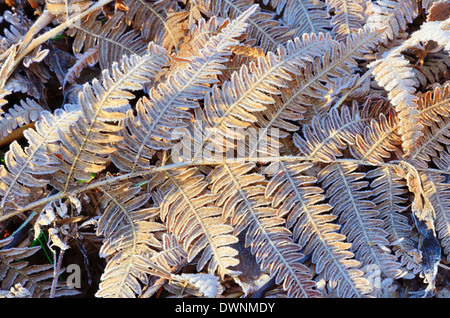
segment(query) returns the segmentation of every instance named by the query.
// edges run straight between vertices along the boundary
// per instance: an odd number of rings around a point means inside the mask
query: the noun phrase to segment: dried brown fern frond
[[[320,294],[315,288],[307,267],[298,262],[303,256],[299,251],[299,246],[292,242],[291,233],[283,226],[285,221],[281,218],[276,216],[276,210],[271,207],[264,196],[266,183],[262,175],[250,172],[254,165],[253,163],[218,166],[208,177],[211,179],[212,185],[211,192],[218,195],[217,204],[223,208],[223,217],[230,220],[231,224],[235,227],[235,233],[238,234],[245,230],[245,245],[251,246],[251,250],[263,270],[268,270],[271,276],[275,277],[277,283],[283,283],[283,287],[287,292],[289,297],[316,297]]]
[[[327,116],[321,120],[317,117],[314,117],[310,126],[303,126],[302,136],[296,133],[293,138],[295,146],[298,148],[301,154],[322,162],[335,162],[337,157],[342,156],[341,150],[346,148],[350,145],[355,143],[357,137],[364,132],[364,123],[369,119],[360,117],[359,112],[355,109],[356,103],[351,111],[348,107],[342,107],[340,114],[338,108],[332,108]]]
[[[334,206],[333,213],[339,217],[339,223],[343,225],[341,230],[346,236],[348,241],[352,242],[351,250],[354,251],[356,259],[368,264],[376,264],[386,276],[396,278],[408,275],[407,271],[402,269],[395,256],[383,250],[383,247],[388,246],[387,234],[381,226],[382,222],[377,211],[376,206],[371,200],[367,200],[372,194],[370,190],[364,190],[369,183],[363,180],[365,174],[356,171],[357,165],[352,163],[348,164],[335,163],[328,166],[320,171],[318,180],[326,190],[326,197],[329,198],[329,203]]]
[[[63,165],[62,174],[57,180],[62,183],[62,188],[65,192],[73,181],[72,178],[84,180],[89,179],[89,174],[103,170],[109,160],[108,155],[116,150],[108,144],[119,142],[122,138],[115,133],[122,128],[113,123],[126,117],[125,113],[130,107],[128,101],[135,97],[130,91],[141,89],[143,84],[156,76],[167,62],[167,57],[163,48],[150,44],[147,53],[142,56],[133,55],[129,57],[123,56],[120,64],[114,63],[111,70],[105,69],[102,74],[102,81],[95,79],[90,83],[83,85],[83,91],[79,93],[79,103],[85,117],[81,118],[65,131],[60,132],[61,144],[59,148],[53,148],[55,152],[60,153]]]
[[[148,279],[145,273],[149,272],[147,263],[161,244],[154,233],[164,231],[165,227],[159,223],[150,221],[158,214],[158,208],[144,208],[143,206],[150,198],[150,194],[143,194],[139,195],[140,187],[131,187],[132,183],[125,183],[111,189],[101,189],[103,194],[99,201],[104,210],[102,217],[98,222],[97,234],[102,235],[105,239],[100,251],[100,255],[108,259],[108,263],[101,278],[102,282],[97,293],[97,297],[131,298],[136,294],[140,295],[142,292],[140,283],[146,283]]]
[[[205,44],[205,48],[199,51],[199,55],[192,58],[189,64],[178,69],[169,75],[166,81],[160,84],[149,92],[149,96],[141,98],[137,104],[137,118],[133,116],[131,112],[127,114],[126,126],[130,127],[130,132],[134,135],[124,138],[129,144],[122,144],[116,154],[112,154],[112,160],[127,172],[148,167],[148,162],[155,150],[163,149],[168,151],[181,136],[170,133],[177,128],[186,127],[186,120],[190,119],[191,115],[187,109],[199,107],[198,101],[204,98],[206,93],[210,91],[210,84],[216,82],[216,76],[224,68],[223,64],[231,53],[228,48],[237,42],[235,38],[243,33],[247,24],[246,20],[257,10],[255,6],[247,10],[243,15],[232,21],[216,35],[211,37]],[[124,130],[123,134],[130,134]]]
[[[194,168],[164,173],[164,183],[153,186],[158,186],[158,191],[162,197],[160,208],[161,219],[165,222],[169,233],[173,233],[183,247],[187,254],[187,261],[190,262],[200,254],[196,267],[199,272],[207,266],[209,274],[218,273],[222,279],[225,275],[234,276],[240,274],[229,267],[236,266],[239,262],[235,257],[239,252],[230,246],[237,242],[238,238],[232,234],[233,228],[222,219],[222,210],[214,204],[217,196],[205,191],[208,184],[204,179],[206,178]]]
[[[440,0],[181,0],[9,0],[0,4],[0,113],[0,127],[0,297],[51,297],[63,295],[134,298],[221,297],[221,302],[234,297],[429,297],[444,295],[449,287],[444,271],[449,259],[450,146],[449,109],[450,22],[447,2]],[[81,287],[69,285],[69,273],[59,274],[66,265],[80,266]],[[55,266],[45,257],[54,252]]]
[[[41,113],[41,119],[35,125],[36,131],[31,129],[24,132],[24,134],[29,143],[28,148],[22,149],[17,141],[12,143],[9,150],[5,155],[5,165],[0,166],[0,179],[2,199],[0,207],[2,214],[11,212],[11,204],[15,208],[36,199],[36,196],[43,196],[50,179],[50,175],[58,171],[58,161],[56,156],[47,152],[48,147],[58,141],[58,130],[67,128],[71,123],[77,120],[81,115],[79,108],[72,105],[66,105],[65,109],[59,109],[53,114],[46,111]]]
[[[378,84],[386,89],[391,103],[395,108],[400,121],[399,133],[402,139],[402,146],[406,156],[408,156],[423,134],[422,130],[423,126],[419,121],[418,110],[418,98],[416,95],[416,88],[418,83],[414,76],[411,65],[401,53],[405,49],[421,42],[430,41],[434,41],[450,53],[450,47],[449,43],[450,35],[446,22],[435,21],[437,22],[428,22],[422,25],[421,29],[413,33],[412,36],[401,45],[385,53],[385,57],[378,61],[374,62],[374,66],[373,73]]]
[[[338,232],[340,226],[333,222],[337,216],[329,214],[333,207],[324,203],[323,190],[315,185],[318,179],[304,174],[307,169],[311,168],[312,164],[304,163],[287,165],[281,162],[273,164],[281,166],[278,173],[272,177],[265,190],[265,197],[272,200],[272,207],[278,208],[277,215],[281,217],[287,215],[287,228],[293,228],[293,236],[298,242],[305,254],[312,254],[311,259],[316,265],[316,273],[321,273],[332,289],[336,288],[338,297],[361,297],[371,292],[371,285],[363,276],[364,272],[360,270],[361,263],[355,259],[353,254],[350,250],[350,244],[344,242],[346,237]]]
[[[331,23],[333,26],[333,32],[337,35],[336,38],[339,39],[344,38],[348,35],[352,33],[357,32],[362,27],[364,20],[364,11],[365,1],[357,0],[328,0],[327,3],[328,7],[328,11],[333,11],[334,13]]]
[[[272,1],[270,0],[265,0],[264,3],[269,3],[275,9],[277,14],[282,14],[282,18],[285,23],[291,30],[296,30],[292,37],[300,37],[305,33],[325,33],[330,31],[330,18],[331,18],[326,9],[326,2],[311,0],[306,1],[294,0],[295,1],[281,0]]]
[[[108,19],[105,23],[100,22],[103,15],[100,9],[93,12],[83,20],[67,31],[68,36],[74,37],[72,48],[75,54],[85,53],[92,49],[97,50],[98,59],[102,69],[107,69],[115,62],[119,62],[123,55],[134,55],[132,54],[142,55],[146,53],[148,43],[141,37],[140,33],[134,30],[128,30],[125,20],[124,13],[119,11]]]

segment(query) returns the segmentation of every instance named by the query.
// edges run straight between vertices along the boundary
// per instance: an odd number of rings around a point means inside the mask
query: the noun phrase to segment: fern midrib
[[[396,228],[395,219],[392,217],[393,213],[396,213],[395,204],[395,200],[393,184],[395,182],[391,171],[389,167],[383,167],[384,173],[387,179],[388,191],[383,193],[385,197],[387,193],[387,198],[389,203],[389,207],[388,212],[389,213],[383,214],[386,215],[389,221],[389,226],[391,229],[390,234],[394,236],[394,241],[397,241],[403,237],[397,233]],[[381,215],[382,218],[384,216],[382,215]]]
[[[195,42],[200,41],[203,43],[207,42],[207,40],[205,41],[201,41],[202,39],[207,38],[208,35],[212,36],[210,37],[218,35],[218,33],[217,31],[209,30],[202,30],[202,31],[196,34],[195,35],[194,37],[190,39],[188,43],[190,44],[193,43],[197,43]]]
[[[344,24],[346,31],[344,34],[348,34],[351,33],[350,23],[349,18],[350,13],[349,12],[350,10],[348,9],[347,2],[349,0],[343,0],[338,2],[342,5],[340,8],[341,10],[340,15],[344,15]],[[339,7],[335,8],[338,9]],[[339,25],[342,26],[342,24]],[[343,10],[343,14],[342,12]]]
[[[308,293],[304,288],[301,281],[298,278],[294,269],[290,265],[283,255],[279,251],[276,245],[269,234],[261,223],[257,215],[258,215],[256,211],[255,212],[251,203],[250,203],[239,182],[228,165],[229,164],[223,164],[223,166],[230,177],[238,192],[240,196],[244,201],[248,211],[247,216],[250,215],[251,220],[248,221],[248,224],[256,223],[258,227],[260,233],[261,233],[265,243],[269,245],[272,251],[274,251],[274,255],[277,255],[279,260],[281,261],[285,268],[287,268],[290,276],[292,278],[295,280],[297,286],[299,286],[304,297],[308,298]],[[279,276],[279,269],[275,269],[278,271]]]
[[[423,114],[430,112],[434,115],[436,115],[434,111],[435,109],[439,110],[444,108],[447,113],[447,116],[450,112],[450,108],[446,105],[450,104],[450,93],[449,96],[442,99],[437,102],[432,104],[432,105],[425,108],[419,110],[418,117],[421,118],[425,125],[430,126],[434,123],[429,123],[423,119]]]
[[[353,290],[353,294],[358,296],[359,298],[363,297],[361,293],[355,285],[354,282],[349,275],[349,272],[345,270],[340,262],[340,260],[335,258],[332,250],[327,243],[328,241],[327,237],[321,232],[319,227],[316,222],[315,218],[310,213],[308,205],[306,204],[293,179],[291,175],[290,171],[282,161],[280,163],[289,183],[290,187],[294,192],[297,199],[296,202],[301,202],[301,210],[308,216],[309,223],[312,227],[315,234],[319,239],[320,244],[323,246],[322,250],[325,250],[328,256],[327,261],[331,260],[340,273],[339,278],[344,278],[348,286]]]
[[[356,120],[351,121],[341,126],[337,129],[333,129],[331,133],[328,134],[326,138],[317,145],[316,146],[312,152],[308,155],[309,157],[314,158],[319,151],[327,145],[329,144],[333,144],[331,141],[335,139],[339,141],[342,141],[339,137],[339,135],[349,127],[350,127],[361,122],[367,121],[371,120],[368,118],[356,118]],[[352,137],[356,135],[352,133]]]
[[[69,6],[68,2],[70,1],[64,1],[65,3],[64,2],[66,13],[65,11],[66,15],[66,20],[70,19],[69,18]],[[76,7],[76,4],[75,5]]]
[[[268,163],[279,160],[292,162],[293,161],[307,161],[321,163],[319,160],[306,156],[277,156],[279,157],[262,158],[264,157],[252,158],[247,157],[239,159],[234,158],[221,160],[222,161],[189,161],[171,164],[137,172],[127,173],[88,183],[83,187],[72,189],[66,193],[61,192],[52,196],[40,199],[14,211],[5,216],[0,215],[0,222],[17,215],[53,201],[61,199],[65,197],[69,194],[73,196],[80,193],[95,189],[99,187],[134,178],[146,176],[167,170],[183,168],[190,166],[215,165],[223,165],[224,162],[228,162],[232,163],[250,161],[256,161],[264,163]],[[340,163],[349,163],[362,164],[370,166],[389,166],[393,164],[385,163],[375,164],[355,159],[336,159],[335,162]],[[423,169],[418,166],[417,171],[425,171],[445,174],[449,172],[438,169],[429,168]]]
[[[342,5],[343,4],[345,15],[345,25],[347,33],[348,35],[351,31],[349,18],[350,12],[350,11],[347,5],[347,0],[341,1]]]
[[[160,267],[159,271],[160,270],[164,273],[169,274],[175,270],[173,269],[167,269],[163,266],[160,266],[161,260],[162,258],[162,262],[168,263],[166,258],[171,258],[174,254],[175,255],[180,258],[180,254],[185,253],[185,252],[181,245],[178,246],[173,246],[169,248],[165,248],[162,250],[156,253],[152,256],[149,258],[149,262],[153,262],[153,264],[159,264],[156,266]],[[181,267],[178,264],[176,268],[177,268]],[[165,257],[165,255],[169,256]]]

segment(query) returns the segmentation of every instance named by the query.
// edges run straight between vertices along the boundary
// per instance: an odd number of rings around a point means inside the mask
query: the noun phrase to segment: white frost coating
[[[17,283],[8,290],[0,290],[0,298],[27,298],[31,297],[31,294],[29,290],[21,285],[21,283]]]
[[[50,239],[49,245],[52,246],[56,246],[60,248],[62,250],[66,250],[70,248],[70,246],[63,242],[58,235],[58,230],[54,228],[50,228],[48,231]]]
[[[195,274],[188,274],[184,273],[176,277],[178,277],[189,282],[198,288],[200,293],[201,293],[206,297],[211,298],[219,296],[223,292],[223,288],[220,283],[218,277],[210,274],[201,274],[203,273]]]

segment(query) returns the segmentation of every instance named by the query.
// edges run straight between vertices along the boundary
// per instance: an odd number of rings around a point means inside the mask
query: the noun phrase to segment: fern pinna
[[[445,273],[450,257],[450,125],[450,24],[448,0],[297,0],[293,1],[213,0],[47,0],[35,1],[15,0],[0,4],[0,133],[2,152],[0,171],[0,297],[227,297],[445,297],[448,286]],[[73,264],[83,270],[79,284],[67,284]]]

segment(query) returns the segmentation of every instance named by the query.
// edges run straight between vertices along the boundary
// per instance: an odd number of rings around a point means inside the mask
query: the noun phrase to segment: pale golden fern
[[[163,198],[160,207],[161,218],[166,224],[168,232],[173,234],[182,245],[187,254],[187,261],[190,262],[201,253],[200,258],[197,262],[197,270],[200,271],[207,265],[209,273],[213,274],[217,271],[222,279],[225,275],[234,276],[239,274],[228,267],[236,266],[239,262],[235,257],[238,252],[230,246],[238,241],[237,237],[231,234],[233,227],[223,221],[221,209],[215,205],[216,196],[205,191],[208,184],[204,179],[205,177],[194,168],[178,171],[164,173],[164,183],[154,183]]]
[[[148,44],[137,31],[131,30],[127,30],[127,26],[124,22],[125,18],[123,12],[119,12],[115,14],[103,25],[100,20],[102,13],[100,10],[92,13],[81,22],[73,28],[68,30],[67,35],[74,37],[72,48],[75,54],[79,54],[82,52],[87,52],[92,49],[96,49],[100,65],[102,69],[109,68],[115,62],[119,62],[123,55],[130,55],[134,54],[141,55],[145,54]]]
[[[111,155],[113,162],[117,163],[124,171],[134,171],[138,168],[147,168],[149,158],[154,154],[153,149],[170,149],[175,141],[181,137],[176,134],[170,134],[174,129],[186,126],[185,120],[191,117],[187,109],[199,107],[197,100],[202,99],[210,89],[208,85],[216,81],[215,77],[223,67],[222,64],[230,53],[227,48],[238,41],[234,40],[245,31],[246,21],[256,10],[255,6],[250,8],[239,17],[224,27],[218,35],[211,37],[205,45],[205,49],[201,50],[198,56],[193,57],[188,65],[177,70],[168,76],[167,82],[160,84],[149,92],[149,97],[144,97],[139,100],[136,107],[138,115],[136,119],[129,111],[126,126],[130,127],[133,137],[124,139],[130,144],[122,144],[116,154]],[[138,165],[138,161],[144,161],[145,165]],[[122,132],[127,135],[126,130]]]
[[[130,107],[127,101],[135,97],[130,91],[140,89],[144,83],[155,77],[161,69],[167,62],[167,57],[164,50],[156,45],[150,44],[147,53],[141,57],[136,55],[130,57],[124,56],[120,64],[114,63],[111,70],[105,69],[102,74],[102,82],[95,79],[90,83],[83,86],[83,92],[79,94],[79,103],[85,116],[79,120],[67,130],[61,133],[61,146],[52,150],[61,154],[62,162],[67,162],[63,165],[62,188],[65,192],[72,182],[72,178],[84,180],[89,179],[89,174],[103,170],[108,160],[108,154],[112,153],[115,149],[109,146],[108,144],[117,142],[123,138],[115,134],[121,127],[111,123],[126,117],[125,113]]]
[[[396,278],[404,276],[408,274],[391,254],[385,252],[382,248],[389,245],[387,238],[387,234],[381,227],[382,222],[378,216],[379,212],[376,209],[376,205],[371,201],[366,199],[372,195],[371,190],[363,190],[367,185],[368,181],[362,181],[364,173],[356,172],[357,165],[353,164],[331,164],[322,170],[319,174],[319,182],[322,182],[323,186],[326,190],[326,197],[330,199],[330,204],[334,206],[333,212],[339,217],[339,221],[342,225],[342,231],[352,243],[352,248],[358,260],[371,264],[376,264],[387,276]]]
[[[360,0],[120,0],[22,0],[0,3],[0,70],[1,136],[3,140],[0,169],[0,238],[0,297],[51,297],[76,294],[103,297],[220,297],[223,302],[230,297],[395,297],[440,296],[449,288],[443,272],[450,257],[448,221],[450,157],[449,94],[450,19],[444,15],[449,6],[445,1],[387,0],[370,1]],[[68,265],[81,265],[81,288],[59,286],[69,275],[61,271]],[[45,236],[51,240],[47,246],[41,239]],[[36,233],[27,237],[28,227]]]
[[[348,145],[355,144],[357,136],[363,133],[367,118],[361,118],[359,112],[355,109],[356,103],[350,111],[348,107],[342,107],[340,115],[337,108],[332,108],[327,116],[321,120],[317,117],[313,118],[310,126],[303,126],[302,136],[296,133],[293,138],[295,146],[298,148],[301,154],[322,162],[335,162],[337,157],[342,156],[341,150],[347,148]]]
[[[285,221],[281,218],[276,216],[276,210],[270,207],[264,196],[266,182],[261,174],[251,173],[254,163],[218,166],[209,176],[212,183],[212,193],[219,194],[217,204],[223,207],[224,218],[230,218],[230,222],[235,228],[235,233],[238,234],[245,230],[245,245],[251,246],[251,250],[260,264],[263,270],[268,270],[271,276],[276,277],[276,283],[283,283],[283,287],[287,292],[289,297],[316,297],[321,294],[314,289],[314,284],[309,273],[308,268],[297,262],[304,256],[299,252],[299,246],[293,242],[289,231],[283,225]]]
[[[351,244],[345,243],[345,236],[338,233],[339,226],[333,222],[337,216],[327,214],[333,207],[323,203],[324,199],[323,190],[315,185],[317,178],[301,174],[313,165],[309,164],[294,164],[290,165],[280,162],[274,164],[280,166],[279,172],[274,176],[268,184],[265,191],[266,197],[272,199],[272,206],[279,209],[277,215],[283,217],[287,214],[287,228],[293,228],[293,236],[299,243],[305,254],[312,253],[311,259],[316,265],[316,271],[320,273],[324,271],[323,275],[332,289],[337,288],[337,296],[342,297],[361,297],[370,292],[370,284],[363,276],[364,272],[359,269],[361,263],[354,259],[354,255],[349,250]]]
[[[111,189],[101,189],[103,194],[100,199],[100,203],[104,211],[98,223],[97,234],[104,236],[104,242],[99,253],[109,261],[101,278],[102,282],[97,293],[97,297],[129,298],[142,293],[140,282],[147,282],[146,272],[148,272],[147,265],[155,250],[160,247],[160,243],[153,233],[165,231],[165,227],[159,223],[150,221],[159,211],[155,208],[142,208],[151,195],[147,194],[138,195],[141,189],[137,187],[131,188],[131,183],[125,183]]]
[[[334,33],[337,34],[336,39],[344,38],[351,33],[357,32],[362,27],[364,19],[364,13],[365,1],[357,0],[327,0],[328,8],[329,11],[333,11],[334,15],[331,21],[333,28]]]
[[[445,22],[436,21],[423,24],[420,30],[413,33],[412,36],[401,45],[385,53],[385,57],[378,62],[374,63],[373,73],[378,84],[387,90],[390,101],[395,108],[400,121],[399,133],[402,139],[402,146],[406,156],[410,153],[423,134],[422,130],[423,126],[419,121],[417,105],[418,99],[415,93],[418,83],[414,76],[411,65],[400,52],[421,42],[434,40],[438,45],[443,46],[445,50],[450,51],[449,38],[450,40],[450,32]]]
[[[41,120],[36,123],[36,130],[28,130],[23,133],[29,142],[29,147],[22,149],[16,141],[12,143],[10,149],[5,155],[5,163],[8,169],[3,164],[0,168],[0,180],[2,197],[1,206],[2,213],[7,213],[8,207],[12,205],[16,207],[22,205],[22,199],[29,203],[29,197],[43,196],[51,175],[59,170],[57,158],[47,152],[47,148],[58,141],[57,130],[66,128],[80,117],[81,113],[78,107],[66,105],[66,110],[60,109],[53,114],[46,112],[41,112]]]
[[[238,72],[233,73],[229,82],[224,82],[220,88],[214,86],[211,93],[205,97],[205,111],[208,122],[214,132],[224,136],[234,129],[246,128],[257,121],[257,117],[252,113],[264,111],[268,105],[273,104],[276,100],[270,96],[280,94],[279,87],[287,86],[283,82],[295,80],[288,73],[299,74],[300,68],[308,61],[330,49],[334,43],[331,38],[319,34],[319,36],[303,36],[302,40],[296,38],[285,45],[279,47],[277,56],[269,52],[266,57],[259,57],[255,63],[251,62],[248,68],[244,65]],[[206,136],[204,141],[208,141],[211,136]],[[195,159],[198,154],[194,154]]]

